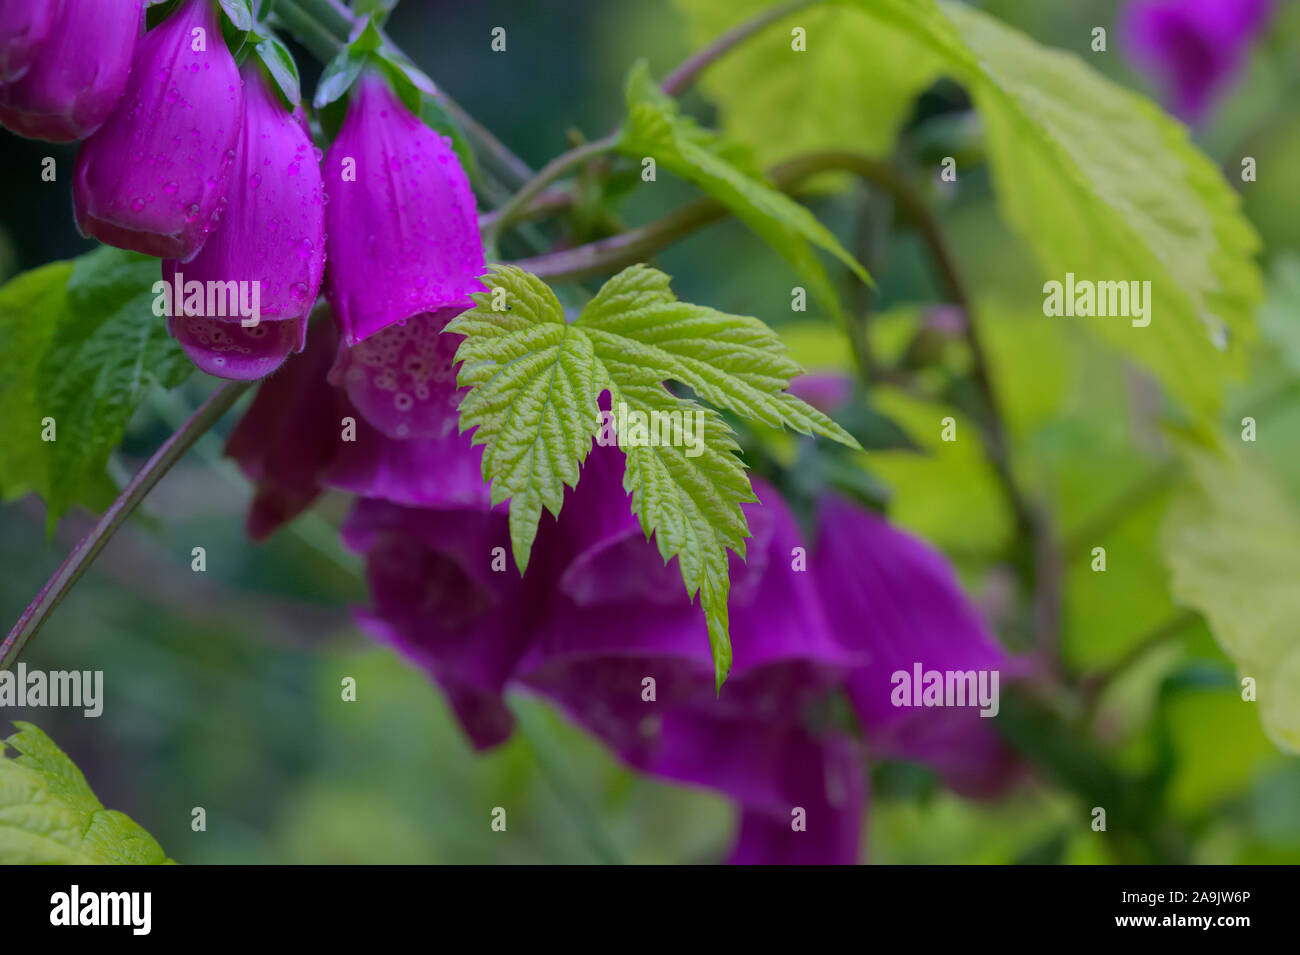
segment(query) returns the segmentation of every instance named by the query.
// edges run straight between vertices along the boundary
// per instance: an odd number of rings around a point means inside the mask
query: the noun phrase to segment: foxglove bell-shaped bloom
[[[102,127],[82,145],[76,161],[73,185],[74,208],[81,231],[108,244],[186,263],[195,256],[214,227],[225,199],[242,116],[242,93],[239,72],[223,39],[212,0],[188,0],[138,42],[123,97]]]
[[[0,8],[0,83],[10,83],[22,76],[31,65],[49,33],[61,0],[6,0]]]
[[[318,323],[309,336],[306,348],[260,385],[251,405],[230,435],[224,454],[234,459],[256,487],[247,522],[248,533],[255,541],[263,539],[311,505],[322,489],[321,475],[338,454],[347,432],[347,418],[353,413],[343,394],[326,383],[326,375],[336,348],[336,340],[328,323]]]
[[[990,635],[972,604],[966,599],[947,560],[929,545],[889,525],[882,517],[830,495],[819,504],[818,541],[809,567],[831,627],[842,644],[863,654],[869,662],[848,674],[848,691],[867,740],[877,755],[925,763],[936,768],[956,791],[973,796],[993,795],[1005,789],[1018,778],[1018,765],[991,725],[1002,689],[1026,674],[1026,663],[1010,657]],[[917,683],[918,674],[937,673],[947,682],[948,674],[973,675],[972,697],[981,685],[992,689],[991,705],[983,707],[973,698],[956,705],[916,705],[922,689]]]
[[[60,10],[38,55],[23,77],[0,88],[0,123],[22,136],[53,141],[69,141],[88,137],[102,125],[121,97],[128,78],[135,47],[143,26],[143,0],[118,0],[108,5],[96,0],[61,0],[61,4],[47,2],[46,7]]]
[[[448,438],[458,432],[458,407],[468,389],[458,389],[455,356],[461,337],[453,334],[442,335],[442,329],[462,309],[462,305],[422,314],[388,327],[354,346],[341,348],[329,379],[344,389],[362,414],[387,436],[394,438]]]
[[[713,788],[735,799],[743,811],[734,859],[747,862],[853,862],[856,858],[866,792],[864,755],[846,733],[816,728],[807,714],[840,685],[844,670],[863,661],[833,639],[809,576],[792,572],[788,561],[799,531],[772,488],[759,484],[763,504],[745,506],[754,534],[748,562],[733,561],[732,628],[736,654],[731,679],[718,698],[702,612],[688,600],[675,564],[665,565],[628,510],[621,453],[611,448],[595,448],[557,523],[544,516],[526,575],[488,572],[494,546],[509,554],[509,521],[500,508],[493,511],[411,509],[362,500],[344,528],[348,544],[365,554],[375,607],[358,618],[367,631],[425,667],[444,686],[469,738],[479,747],[502,740],[511,728],[501,694],[510,679],[553,700],[633,767],[665,778]],[[791,829],[791,811],[797,806],[808,815],[806,832]],[[655,680],[654,700],[644,698],[646,676]]]
[[[441,685],[470,740],[478,749],[494,745],[509,737],[514,722],[502,698],[503,689],[531,633],[530,616],[540,601],[536,574],[524,581],[512,566],[493,567],[494,555],[510,553],[508,518],[504,509],[473,511],[461,509],[411,509],[374,499],[360,501],[343,527],[344,542],[353,550],[364,553],[374,609],[358,613],[358,621],[369,634],[427,669]]]
[[[721,694],[716,694],[702,611],[687,599],[675,563],[666,567],[630,512],[622,483],[622,455],[612,449],[595,449],[552,534],[539,534],[537,559],[562,569],[549,608],[516,672],[526,686],[551,698],[637,770],[722,792],[740,805],[741,823],[731,861],[745,863],[851,863],[856,861],[866,797],[865,752],[845,732],[818,725],[812,716],[840,686],[845,671],[866,661],[834,640],[809,574],[791,568],[792,551],[806,542],[775,490],[760,480],[753,482],[760,503],[743,506],[753,534],[746,561],[732,558],[731,632],[735,656],[731,675]],[[796,809],[805,814],[805,829],[790,826]]]
[[[324,203],[321,176],[311,142],[300,122],[285,108],[253,57],[242,68],[244,109],[228,199],[221,220],[199,253],[186,264],[170,258],[162,263],[163,279],[173,288],[196,281],[205,287],[233,282],[240,293],[241,309],[230,308],[224,298],[194,314],[179,314],[185,297],[173,295],[169,328],[193,360],[204,372],[226,378],[245,379],[262,377],[279,366],[290,353],[303,348],[309,315],[320,288],[324,266]],[[255,325],[244,328],[245,311],[251,303],[256,308]]]
[[[304,351],[289,358],[284,367],[267,379],[231,435],[226,450],[257,488],[248,518],[248,532],[254,540],[264,539],[311,504],[325,487],[416,508],[488,510],[491,497],[481,477],[482,447],[471,447],[471,435],[453,432],[442,438],[398,440],[387,437],[361,415],[343,390],[328,384],[327,373],[338,350],[338,334],[332,322],[317,322],[310,330]]]
[[[675,564],[665,565],[628,510],[621,454],[612,448],[594,448],[557,521],[543,516],[527,574],[519,585],[483,570],[493,546],[509,554],[508,521],[499,508],[406,508],[374,500],[360,502],[344,530],[348,545],[366,555],[375,608],[358,617],[366,630],[422,665],[444,685],[469,737],[480,747],[503,739],[511,727],[501,694],[511,682],[551,699],[631,766],[643,772],[720,791],[738,804],[741,818],[730,861],[742,863],[849,863],[858,859],[868,754],[927,763],[967,795],[993,795],[1018,778],[1019,767],[975,706],[905,709],[893,697],[898,669],[997,670],[1002,686],[1024,672],[990,637],[940,554],[861,508],[831,497],[822,503],[814,542],[805,537],[775,490],[756,478],[757,503],[743,506],[753,534],[746,561],[732,558],[731,629],[735,657],[729,682],[717,696],[701,610],[686,598]],[[846,693],[862,728],[861,740],[828,718],[839,693]],[[798,810],[805,826],[790,825]]]
[[[1267,23],[1273,8],[1273,0],[1132,0],[1121,14],[1121,34],[1130,57],[1139,68],[1154,75],[1163,86],[1167,104],[1179,116],[1192,124],[1203,121],[1217,97],[1234,81],[1244,64],[1250,46]]]
[[[327,211],[329,269],[327,293],[339,321],[345,346],[351,347],[395,325],[432,312],[430,323],[440,329],[450,318],[471,305],[467,295],[482,288],[477,278],[486,270],[473,195],[449,140],[428,127],[408,110],[378,73],[366,72],[355,85],[346,118],[325,159],[325,182],[330,201]],[[376,367],[366,388],[396,395],[383,368]],[[407,358],[411,354],[400,345],[386,344],[383,351]]]

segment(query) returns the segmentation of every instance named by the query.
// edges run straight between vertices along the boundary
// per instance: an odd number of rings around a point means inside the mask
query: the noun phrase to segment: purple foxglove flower
[[[74,207],[81,232],[109,244],[155,256],[190,261],[202,247],[224,204],[239,131],[243,100],[238,69],[223,39],[212,0],[188,0],[138,42],[124,94],[103,127],[83,144],[77,156],[73,185]]]
[[[619,451],[596,448],[558,523],[544,519],[521,591],[483,599],[484,583],[467,584],[462,573],[429,569],[432,556],[454,557],[481,575],[492,546],[508,547],[508,523],[502,513],[412,510],[372,501],[361,502],[344,532],[350,546],[366,553],[376,610],[359,618],[368,631],[423,665],[446,687],[449,671],[463,675],[461,685],[449,696],[470,738],[479,745],[501,739],[510,729],[500,697],[505,672],[554,700],[635,768],[670,779],[708,786],[727,794],[744,807],[736,861],[854,862],[866,792],[862,751],[841,733],[814,731],[803,724],[803,709],[836,687],[842,668],[863,662],[837,644],[826,627],[811,579],[789,571],[790,550],[799,532],[772,490],[760,484],[759,495],[772,506],[746,506],[755,533],[748,563],[735,561],[732,621],[737,657],[727,689],[717,699],[702,616],[687,600],[676,568],[665,565],[628,510]],[[477,682],[468,702],[463,678],[471,661],[494,678]],[[473,545],[463,549],[455,533],[465,523],[478,528],[485,520],[494,530],[473,532]],[[807,832],[794,831],[789,823],[795,806],[808,814]],[[656,702],[642,700],[643,678],[656,679]],[[499,588],[505,574],[483,574]],[[448,622],[472,619],[473,631]],[[441,582],[450,576],[460,585],[454,590]],[[376,526],[386,529],[388,540],[377,539]]]
[[[1132,0],[1121,13],[1121,34],[1130,57],[1139,68],[1155,76],[1164,88],[1165,101],[1178,116],[1193,124],[1202,122],[1216,99],[1233,83],[1244,64],[1250,45],[1269,20],[1273,0]]]
[[[334,323],[319,322],[310,330],[305,348],[262,384],[252,403],[230,437],[226,450],[257,488],[248,519],[248,533],[254,540],[264,539],[311,504],[325,487],[413,507],[490,509],[490,495],[481,478],[482,447],[471,447],[471,435],[455,433],[443,438],[394,440],[371,426],[342,391],[328,384],[327,374],[339,346]]]
[[[742,820],[732,862],[854,863],[866,797],[865,754],[846,734],[809,724],[807,712],[840,686],[845,671],[866,661],[838,644],[827,625],[811,575],[791,569],[792,549],[806,543],[773,488],[755,480],[759,504],[744,505],[753,533],[746,562],[732,561],[731,625],[735,659],[729,682],[718,697],[701,612],[686,599],[676,567],[666,567],[628,511],[620,453],[596,448],[557,525],[542,524],[533,565],[552,568],[560,577],[516,675],[528,687],[549,697],[635,769],[662,777],[718,790],[739,803]],[[806,831],[791,828],[792,813],[797,807],[806,813]],[[646,677],[654,679],[655,701],[643,699]]]
[[[525,579],[486,572],[494,546],[509,552],[506,515],[484,507],[405,508],[372,499],[359,503],[344,531],[348,545],[366,556],[375,609],[358,616],[363,627],[427,669],[445,687],[470,739],[481,747],[504,739],[511,727],[501,693],[513,682],[552,700],[630,765],[643,772],[720,791],[739,804],[740,824],[731,862],[849,863],[857,859],[865,802],[867,752],[931,763],[964,793],[991,795],[1015,778],[1018,767],[976,708],[901,710],[891,704],[892,673],[917,658],[927,668],[995,668],[1010,681],[1023,670],[988,636],[940,555],[865,511],[831,498],[823,505],[816,547],[811,547],[773,488],[756,479],[757,503],[744,506],[753,534],[746,561],[732,560],[731,629],[735,656],[730,681],[717,697],[701,611],[686,598],[676,567],[665,565],[628,510],[620,452],[595,447],[558,520],[543,519]],[[814,716],[844,690],[857,711],[867,746]],[[791,827],[794,810],[802,808],[806,829]],[[647,676],[654,679],[655,699],[644,699]],[[806,570],[798,547],[812,552]]]
[[[62,0],[48,37],[34,62],[21,79],[0,87],[0,123],[22,136],[53,141],[69,141],[85,138],[97,130],[114,109],[126,85],[134,50],[144,24],[142,0],[118,0],[107,7],[98,0]]]
[[[353,346],[393,325],[432,312],[436,328],[470,305],[467,295],[482,288],[477,278],[486,270],[473,195],[449,140],[430,129],[406,108],[379,74],[367,71],[358,81],[342,128],[327,152],[324,166],[326,187],[330,200],[327,213],[329,271],[326,290],[341,327],[345,346]],[[372,388],[388,393],[389,405],[400,395],[419,401],[418,394],[395,392],[382,372],[376,372]]]
[[[825,498],[818,511],[818,544],[810,565],[831,627],[843,644],[864,654],[870,662],[851,673],[847,688],[867,739],[876,754],[927,763],[938,769],[953,788],[967,795],[992,795],[1018,779],[1017,764],[977,705],[917,707],[915,696],[899,703],[902,681],[894,675],[906,673],[911,687],[918,665],[923,676],[928,672],[989,674],[997,674],[999,692],[1027,672],[1026,662],[1011,658],[992,637],[962,591],[947,560],[927,544],[890,526],[884,519],[834,496]]]
[[[59,0],[6,0],[0,11],[0,83],[10,83],[22,76],[35,59],[50,30],[59,8]]]
[[[324,265],[324,207],[321,175],[311,142],[299,120],[286,110],[253,57],[240,70],[244,80],[243,115],[231,178],[231,191],[220,222],[198,254],[186,264],[169,258],[162,263],[163,280],[174,286],[180,274],[185,285],[236,282],[241,292],[241,304],[255,303],[257,324],[249,328],[240,327],[245,316],[237,309],[225,307],[210,315],[205,308],[198,314],[178,315],[175,294],[169,327],[195,363],[205,372],[226,378],[247,379],[262,377],[279,366],[290,352],[302,350],[310,312],[320,287]]]
[[[402,440],[390,438],[372,427],[353,409],[357,427],[357,441],[343,444],[321,478],[324,485],[333,489],[413,507],[456,508],[487,510],[490,506],[490,494],[481,476],[482,446],[471,447],[469,434],[452,434],[444,437]]]
[[[326,377],[337,343],[328,323],[320,323],[311,330],[305,349],[288,360],[282,369],[260,385],[254,400],[229,437],[224,454],[235,459],[256,488],[247,521],[248,535],[255,540],[263,539],[308,507],[322,490],[321,474],[336,457],[344,437],[344,418],[353,413],[343,394],[326,383]]]
[[[427,669],[442,686],[473,745],[482,749],[496,744],[510,736],[514,722],[501,694],[530,633],[528,618],[540,595],[533,590],[536,574],[524,582],[512,566],[493,569],[493,552],[510,553],[508,521],[504,508],[491,511],[412,509],[371,498],[360,501],[343,527],[344,541],[351,549],[365,553],[374,611],[358,612],[358,621],[367,632]]]
[[[342,347],[330,376],[331,382],[345,389],[361,413],[387,436],[394,438],[446,438],[458,432],[458,406],[469,389],[457,389],[455,355],[462,337],[452,334],[440,334],[448,321],[470,304],[466,303],[421,314],[387,327],[356,345]],[[336,275],[341,264],[331,251],[331,271]],[[330,247],[335,249],[334,232],[330,233]]]

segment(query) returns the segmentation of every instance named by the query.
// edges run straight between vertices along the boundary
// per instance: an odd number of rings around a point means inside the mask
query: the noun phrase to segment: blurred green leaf
[[[1162,538],[1174,597],[1204,614],[1218,640],[1237,665],[1239,675],[1256,681],[1257,702],[1238,702],[1241,707],[1258,708],[1262,726],[1276,745],[1290,752],[1300,752],[1300,652],[1300,637],[1294,623],[1300,612],[1300,516],[1271,480],[1244,452],[1187,445],[1184,452],[1191,480],[1171,506]]]
[[[82,773],[42,730],[29,723],[17,722],[18,732],[4,741],[21,755],[4,759],[5,744],[0,742],[0,864],[159,864],[171,862],[153,837],[122,813],[105,809],[91,790]]]
[[[1270,764],[1278,763],[1281,758],[1261,729],[1252,705],[1241,701],[1239,689],[1228,672],[1227,687],[1189,687],[1167,686],[1162,694],[1158,716],[1174,753],[1174,770],[1170,778],[1169,795],[1170,809],[1181,814],[1205,813],[1222,800],[1234,797],[1248,789],[1254,779]]]
[[[1288,250],[1279,254],[1273,261],[1269,276],[1267,299],[1259,315],[1260,330],[1265,339],[1275,347],[1292,375],[1300,375],[1300,253]]]
[[[1000,550],[1010,538],[1012,522],[1005,498],[986,459],[974,423],[950,406],[918,399],[891,387],[881,387],[872,392],[879,412],[896,421],[922,452],[880,450],[871,452],[867,464],[892,488],[890,518],[951,551],[989,554]],[[943,441],[944,418],[954,418],[956,441]]]
[[[41,409],[37,396],[36,373],[40,359],[52,340],[58,315],[62,312],[66,285],[74,266],[69,262],[56,262],[22,274],[0,287],[0,415],[6,423],[5,441],[0,448],[0,491],[6,501],[31,491],[47,494],[49,481],[47,445],[40,440],[41,420],[48,412]]]
[[[1046,48],[988,15],[964,4],[931,0],[851,0],[880,23],[902,29],[970,89],[985,128],[1000,210],[1033,250],[1045,275],[1061,282],[1070,271],[1083,280],[1151,280],[1151,323],[1135,328],[1124,318],[1077,319],[1151,370],[1202,422],[1218,411],[1225,379],[1243,370],[1245,347],[1253,336],[1252,311],[1262,295],[1254,257],[1260,241],[1239,210],[1239,201],[1213,163],[1190,143],[1185,128],[1143,98],[1106,79],[1074,55]]]
[[[57,441],[51,443],[49,510],[51,522],[68,509],[86,475],[100,475],[111,451],[120,443],[131,415],[154,384],[170,388],[185,380],[193,367],[177,343],[168,334],[165,320],[154,313],[153,283],[160,281],[159,260],[109,247],[101,247],[77,260],[68,283],[64,307],[37,375],[37,397],[43,411],[57,421]]]
[[[656,163],[702,188],[729,209],[793,266],[823,306],[838,316],[840,312],[838,297],[812,247],[827,251],[851,269],[863,282],[871,284],[870,276],[824,225],[806,208],[735,164],[736,148],[678,113],[677,104],[658,89],[643,60],[631,69],[626,86],[628,117],[618,145],[619,151],[638,159],[652,156]]]
[[[0,446],[0,499],[9,500],[33,491],[50,500],[52,467],[57,444],[41,441],[42,419],[55,416],[55,407],[39,388],[38,375],[42,360],[53,341],[64,308],[67,284],[74,271],[73,262],[55,262],[15,277],[0,288],[0,414],[7,423],[5,439]],[[102,509],[115,496],[116,488],[102,469],[83,472],[68,494],[93,509]]]
[[[943,63],[939,57],[918,48],[905,33],[876,20],[854,7],[838,4],[819,4],[796,12],[756,34],[708,68],[699,81],[704,92],[719,105],[725,132],[755,149],[764,165],[806,151],[851,149],[882,157],[892,147],[897,131],[909,115],[915,98],[939,76]],[[692,47],[704,47],[726,31],[775,5],[773,0],[674,0],[674,4],[686,15]],[[796,26],[805,30],[806,50],[794,50],[792,31]]]
[[[1135,504],[1125,515],[1123,520],[1108,528],[1105,533],[1085,542],[1067,570],[1062,641],[1065,658],[1073,667],[1094,668],[1113,664],[1170,618],[1175,611],[1166,580],[1167,576],[1158,542],[1169,494],[1161,492]],[[1105,571],[1094,570],[1093,547],[1105,547]]]

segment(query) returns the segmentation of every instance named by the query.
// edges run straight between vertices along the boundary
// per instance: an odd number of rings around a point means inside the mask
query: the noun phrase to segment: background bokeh
[[[347,501],[330,496],[266,545],[253,546],[241,532],[250,487],[219,451],[233,414],[167,476],[23,655],[32,668],[104,670],[107,701],[98,720],[59,710],[3,711],[3,720],[31,719],[71,754],[107,807],[126,811],[182,863],[715,861],[732,842],[733,810],[719,797],[629,774],[595,743],[540,703],[516,697],[522,732],[490,755],[473,754],[426,675],[366,640],[351,624],[347,608],[366,599],[357,561],[339,546],[334,529]],[[1176,632],[1129,668],[1102,700],[1089,731],[1117,765],[1143,772],[1160,763],[1171,773],[1165,811],[1176,847],[1171,862],[1300,862],[1300,760],[1281,755],[1263,735],[1253,708],[1240,705],[1232,668],[1198,618],[1179,619],[1154,542],[1167,498],[1159,436],[1144,415],[1150,389],[1088,339],[1036,324],[1017,301],[987,320],[995,367],[1003,368],[1018,450],[1052,474],[1067,533],[1105,525],[1133,560],[1102,578],[1078,558],[1069,567],[1064,655],[1075,672],[1104,671],[1172,618]],[[460,103],[535,168],[566,147],[567,128],[598,136],[620,120],[622,76],[637,57],[661,76],[687,53],[685,23],[666,0],[404,0],[388,31]],[[876,862],[1105,862],[1108,858],[1076,795],[1043,781],[994,806],[959,800],[920,768],[877,766],[863,854]],[[1197,140],[1229,170],[1248,153],[1264,171],[1245,199],[1246,212],[1264,238],[1272,323],[1300,318],[1300,192],[1290,171],[1300,168],[1300,10],[1283,2],[1272,28]],[[998,581],[983,561],[1004,529],[977,462],[882,453],[875,476],[898,489],[892,515],[945,548],[982,604],[996,612]],[[0,163],[0,277],[91,248],[74,230],[67,182],[39,183],[28,173],[48,154],[69,170],[74,149],[4,137]],[[743,227],[722,223],[691,237],[658,258],[682,298],[780,321],[763,303],[787,300],[794,276]],[[945,204],[942,219],[978,300],[995,300],[1033,267],[1024,249],[998,222],[987,178],[977,170]],[[40,501],[28,499],[0,508],[0,616],[13,620],[90,522],[85,513],[72,514],[49,540]],[[1235,400],[1272,396],[1262,454],[1294,500],[1300,500],[1300,392],[1281,344],[1261,358]],[[1091,27],[1116,23],[1113,0],[987,0],[979,5],[1048,44],[1084,51]],[[904,238],[873,262],[879,335],[911,326],[936,293],[919,244]],[[154,396],[138,414],[112,466],[128,475],[200,400],[210,385],[197,374],[182,390]],[[787,329],[804,363],[835,367],[843,358],[833,327]],[[642,222],[694,194],[667,182],[651,196],[634,193],[619,211],[628,222]],[[852,205],[840,199],[819,199],[815,211],[848,240]],[[1155,92],[1115,53],[1089,62],[1126,85]],[[921,100],[914,129],[961,100],[957,90],[941,90]],[[901,423],[924,410],[884,396],[884,408]],[[1112,520],[1112,503],[1134,486],[1144,496]],[[492,807],[508,807],[508,833],[489,831]],[[490,29],[507,28],[508,52],[488,51]],[[358,702],[339,701],[340,679],[357,678]],[[207,573],[190,572],[191,547],[207,549]],[[191,808],[207,810],[207,832],[190,831]],[[707,119],[709,103],[692,93],[688,108]],[[319,69],[302,54],[305,79]]]

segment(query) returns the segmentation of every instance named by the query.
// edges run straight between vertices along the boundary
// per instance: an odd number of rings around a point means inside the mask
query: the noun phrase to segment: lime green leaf
[[[566,487],[577,486],[580,467],[602,426],[598,397],[609,390],[619,445],[625,456],[624,487],[648,539],[652,534],[665,563],[676,557],[689,596],[701,595],[719,688],[731,664],[727,609],[729,549],[744,557],[748,527],[740,504],[755,500],[735,437],[718,412],[667,390],[665,381],[677,381],[718,406],[766,424],[825,436],[857,449],[857,442],[830,418],[788,393],[789,380],[800,371],[777,336],[758,320],[676,301],[665,274],[638,264],[611,278],[571,325],[566,322],[561,305],[545,282],[513,266],[496,266],[484,282],[490,290],[473,295],[475,306],[448,324],[446,331],[466,337],[458,348],[459,383],[472,389],[459,408],[462,431],[475,427],[474,444],[484,446],[483,475],[491,484],[493,504],[509,499],[512,545],[518,565],[525,569],[543,507],[558,517]],[[639,441],[627,421],[670,422],[670,441]]]
[[[678,113],[676,103],[659,90],[642,61],[629,74],[626,91],[628,118],[618,144],[619,151],[638,158],[653,157],[657,163],[705,190],[730,210],[791,264],[826,308],[839,315],[838,297],[812,247],[817,246],[847,265],[864,282],[871,283],[868,273],[810,211],[732,161],[734,148]]]
[[[460,407],[461,431],[477,427],[472,443],[485,446],[482,464],[484,478],[491,481],[492,504],[511,499],[510,524],[515,562],[525,570],[543,506],[557,517],[563,501],[564,486],[576,487],[580,469],[600,424],[593,379],[592,343],[566,323],[562,308],[551,289],[537,277],[511,266],[497,266],[486,282],[492,290],[472,295],[477,307],[458,316],[445,330],[467,336],[458,350],[457,359],[463,363],[458,383],[474,388]],[[493,311],[494,297],[503,308]]]
[[[727,605],[729,589],[728,547],[743,558],[749,526],[739,505],[756,500],[741,460],[734,434],[716,412],[671,395],[652,373],[624,363],[617,350],[596,346],[601,386],[610,390],[613,408],[626,407],[628,414],[696,414],[704,427],[701,453],[692,459],[684,447],[631,445],[621,433],[618,444],[625,455],[624,489],[631,494],[631,507],[649,537],[652,533],[665,563],[676,555],[687,592],[692,598],[699,593],[714,661],[716,686],[720,689],[732,664]]]
[[[867,16],[862,10],[839,4],[819,4],[797,11],[751,37],[708,68],[699,81],[704,92],[719,106],[725,133],[753,147],[765,165],[806,151],[849,149],[880,157],[888,153],[916,97],[940,75],[942,59],[917,45],[907,34]],[[700,47],[773,5],[772,0],[673,0],[687,18],[692,48]],[[798,52],[792,45],[792,28],[803,27],[807,49]]]
[[[41,440],[44,418],[54,416],[53,408],[38,392],[37,373],[42,358],[50,346],[65,302],[65,289],[73,270],[73,262],[56,262],[18,276],[0,288],[0,416],[6,423],[5,441],[0,445],[0,499],[9,500],[33,491],[49,499],[53,444]],[[103,507],[116,491],[105,474],[85,474],[74,495],[90,507]]]
[[[4,741],[22,755],[4,759],[5,744],[0,742],[0,864],[161,864],[171,862],[153,837],[124,814],[105,809],[89,787],[83,774],[46,734],[32,724],[17,721],[18,732]]]
[[[733,315],[678,301],[669,288],[670,277],[646,265],[629,267],[608,281],[583,311],[576,324],[587,332],[598,355],[657,375],[657,380],[675,379],[687,385],[708,402],[773,427],[788,427],[805,434],[818,434],[859,450],[857,441],[826,415],[785,391],[791,379],[803,372],[777,334],[757,318]]]
[[[1185,451],[1191,485],[1177,496],[1169,511],[1162,540],[1175,598],[1201,612],[1226,653],[1236,662],[1239,675],[1255,679],[1258,702],[1239,705],[1258,706],[1262,726],[1276,745],[1290,753],[1300,752],[1300,697],[1294,690],[1300,683],[1300,640],[1293,622],[1300,613],[1300,593],[1294,584],[1300,575],[1300,515],[1267,475],[1241,453],[1189,447]]]
[[[66,301],[50,345],[37,374],[37,391],[42,408],[57,423],[57,440],[51,443],[49,511],[53,520],[66,510],[84,476],[101,474],[110,451],[120,443],[132,413],[154,384],[172,387],[184,380],[193,368],[180,348],[168,335],[164,319],[154,314],[153,284],[160,280],[158,260],[103,246],[77,260],[68,284]]]
[[[964,4],[931,0],[851,0],[884,25],[904,29],[970,89],[985,127],[999,205],[1005,217],[1033,249],[1046,277],[1063,282],[1068,271],[1092,281],[1151,281],[1150,325],[1136,328],[1123,318],[1053,319],[1084,322],[1156,375],[1168,391],[1204,421],[1216,412],[1226,378],[1240,371],[1252,332],[1251,313],[1261,296],[1260,279],[1253,257],[1260,242],[1239,211],[1239,201],[1212,162],[1191,144],[1184,128],[1142,97],[1111,82],[1074,55],[1046,48],[989,16]]]

